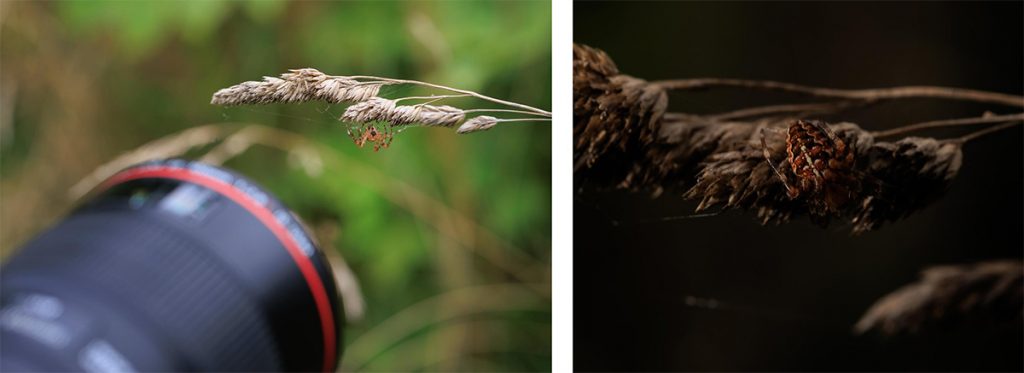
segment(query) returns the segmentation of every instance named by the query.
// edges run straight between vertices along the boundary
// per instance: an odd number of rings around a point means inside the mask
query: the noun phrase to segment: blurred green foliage
[[[337,119],[344,105],[315,104],[228,108],[209,105],[212,92],[243,81],[281,74],[290,68],[313,67],[332,75],[371,75],[420,80],[461,88],[550,110],[550,3],[545,1],[487,2],[293,2],[261,1],[29,2],[3,4],[0,83],[3,87],[0,162],[2,168],[3,250],[5,254],[66,212],[75,201],[65,198],[68,188],[101,164],[142,144],[200,125],[222,122],[259,124],[294,133],[327,148],[322,173],[310,175],[290,161],[288,152],[256,146],[224,163],[265,185],[314,227],[334,227],[328,238],[359,278],[366,305],[365,319],[349,324],[344,337],[353,350],[342,360],[346,368],[360,370],[476,370],[527,371],[550,370],[550,125],[543,123],[510,123],[480,134],[458,135],[446,129],[411,128],[397,135],[391,147],[378,153],[354,145]],[[464,314],[450,310],[472,308],[472,300],[461,299],[434,307],[413,307],[417,304],[461,288],[509,284],[527,289],[535,300],[523,304],[492,307],[486,312]],[[362,336],[395,326],[387,320],[405,310],[425,313],[424,322],[380,345],[359,341]],[[482,102],[463,100],[460,107],[495,107]],[[418,89],[401,89],[383,94],[432,93]],[[437,201],[437,206],[417,208],[416,201]],[[197,156],[214,145],[188,153]]]

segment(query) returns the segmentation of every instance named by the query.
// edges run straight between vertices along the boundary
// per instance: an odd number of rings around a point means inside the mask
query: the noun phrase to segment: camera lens
[[[25,244],[1,269],[0,291],[0,371],[318,371],[333,371],[340,356],[340,301],[328,263],[298,219],[272,196],[247,179],[225,169],[183,160],[163,160],[140,164],[120,172],[102,184],[95,196],[62,221]]]

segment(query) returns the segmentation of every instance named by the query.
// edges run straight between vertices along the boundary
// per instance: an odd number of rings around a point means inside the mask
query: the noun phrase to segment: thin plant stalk
[[[500,104],[518,108],[544,115],[550,117],[551,113],[547,111],[526,105],[498,99],[471,91],[454,88],[436,84],[412,80],[387,78],[372,76],[347,76],[347,78],[356,79],[371,79],[394,84],[411,84],[424,86],[463,94]]]
[[[680,90],[688,90],[715,87],[734,87],[792,92],[814,96],[836,98],[863,100],[878,100],[912,98],[940,98],[998,104],[1017,107],[1024,107],[1024,97],[1000,93],[948,87],[928,86],[909,86],[875,89],[859,89],[853,90],[813,87],[783,82],[735,79],[703,78],[687,79],[654,81],[649,84],[665,89]]]
[[[464,94],[457,94],[453,95],[442,95],[420,96],[411,96],[398,98],[393,101],[398,102],[409,100],[420,100],[418,99],[427,100],[432,100],[427,103],[446,98],[456,98],[471,97],[470,95]]]
[[[1008,115],[994,115],[971,118],[961,118],[931,121],[903,126],[891,129],[871,132],[874,137],[879,138],[902,134],[923,129],[947,127],[976,124],[997,123],[1010,121],[1015,122],[1024,121],[1024,113]]]
[[[510,119],[499,119],[496,121],[501,122],[529,122],[545,121],[549,121],[553,120],[550,118],[512,118]]]
[[[952,140],[950,140],[951,142],[958,143],[962,144],[978,138],[991,133],[997,132],[1004,129],[1023,123],[1019,121],[1012,121],[1010,122],[1006,122],[998,125],[974,132],[968,134]]]
[[[789,113],[822,112],[833,112],[869,103],[870,101],[863,102],[853,101],[839,101],[835,102],[800,104],[793,104],[773,105],[741,109],[707,116],[708,119],[720,121],[756,117],[773,114]]]
[[[465,110],[466,113],[485,112],[494,112],[515,113],[529,115],[539,115],[546,116],[546,115],[531,111],[527,111],[507,109],[471,109],[469,110]]]

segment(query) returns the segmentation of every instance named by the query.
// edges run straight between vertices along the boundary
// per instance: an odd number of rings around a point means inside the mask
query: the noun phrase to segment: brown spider
[[[382,131],[378,130],[376,125],[370,124],[365,127],[359,127],[353,132],[351,128],[349,129],[348,133],[358,147],[362,147],[368,141],[374,144],[374,151],[379,151],[381,147],[387,148],[393,139],[393,132],[390,125],[384,124],[384,130]]]
[[[795,185],[790,183],[790,178],[776,167],[772,161],[765,139],[764,130],[761,134],[762,149],[766,160],[782,182],[791,200],[803,196],[815,206],[827,212],[839,211],[850,198],[858,183],[854,169],[854,155],[843,139],[835,135],[823,121],[797,120],[790,125],[787,131],[786,146],[789,169],[796,181]]]

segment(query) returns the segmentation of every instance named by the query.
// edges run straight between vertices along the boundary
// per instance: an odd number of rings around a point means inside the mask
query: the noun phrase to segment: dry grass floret
[[[278,78],[265,77],[263,81],[248,81],[218,91],[212,96],[211,104],[224,106],[241,105],[322,101],[334,104],[351,103],[339,120],[348,124],[347,132],[360,148],[367,142],[374,143],[374,150],[389,147],[394,135],[402,128],[409,126],[453,127],[465,121],[470,113],[487,112],[499,115],[515,114],[519,117],[505,118],[483,115],[472,116],[457,132],[461,134],[489,129],[500,122],[551,121],[551,112],[521,104],[497,99],[474,92],[424,82],[368,76],[329,76],[313,68],[294,69]],[[383,85],[419,85],[453,94],[388,99],[379,96]],[[464,110],[453,106],[430,104],[440,100],[468,97],[474,98],[502,105],[508,108]],[[402,100],[428,100],[428,102],[412,105],[398,105]]]
[[[831,113],[879,101],[910,97],[936,97],[994,103],[1024,107],[1024,98],[994,93],[939,87],[908,87],[852,91],[812,88],[777,82],[706,79],[648,82],[620,74],[611,59],[600,50],[574,45],[574,93],[575,173],[581,183],[649,191],[657,196],[666,190],[681,191],[685,198],[699,201],[697,212],[713,207],[754,210],[763,224],[783,222],[796,215],[807,215],[822,226],[836,219],[850,222],[854,233],[868,231],[912,213],[939,197],[958,172],[962,161],[961,145],[975,137],[1024,122],[1024,113],[927,122],[880,132],[869,132],[852,123],[828,123],[806,120],[809,114]],[[837,99],[842,101],[747,108],[717,115],[697,115],[667,112],[666,90],[706,88],[717,85],[787,91]],[[882,138],[925,128],[986,123],[1004,123],[959,138],[940,140],[915,136],[889,142]]]
[[[399,106],[396,101],[378,97],[374,97],[366,101],[348,107],[339,120],[347,122],[361,123],[368,122],[387,122],[393,125],[403,125],[415,123],[431,126],[451,127],[463,121],[466,116],[465,111],[451,106],[438,106],[423,104]]]
[[[493,127],[498,123],[498,119],[491,116],[481,115],[468,120],[458,128],[457,132],[461,134],[464,133],[487,130]]]
[[[853,157],[853,178],[843,179],[844,185],[837,185],[845,193],[841,201],[825,200],[826,194],[802,194],[793,198],[764,156],[766,150],[773,155],[771,160],[782,169],[790,168],[786,150],[786,137],[780,134],[791,122],[765,119],[757,123],[721,123],[681,121],[666,124],[668,133],[666,142],[691,151],[671,154],[665,159],[696,170],[696,180],[683,197],[699,201],[698,212],[714,207],[754,210],[763,224],[785,222],[795,215],[805,214],[818,224],[826,224],[832,219],[841,218],[851,222],[854,234],[878,228],[886,221],[894,221],[924,206],[942,194],[959,169],[962,156],[959,142],[943,141],[927,138],[907,138],[894,142],[875,141],[871,134],[852,123],[829,124],[829,128],[848,145]]]
[[[361,102],[378,95],[382,86],[389,83],[385,82],[363,83],[347,77],[330,77],[315,69],[306,68],[289,70],[278,78],[265,76],[263,81],[247,81],[215,92],[210,103],[223,106],[281,103],[296,103],[314,101],[324,101],[330,103],[348,103]]]
[[[1003,260],[964,265],[950,265],[930,267],[922,271],[920,280],[896,290],[877,301],[862,317],[853,329],[858,333],[865,333],[874,330],[886,335],[912,333],[945,327],[962,326],[992,326],[1015,325],[1019,328],[1024,317],[1024,266],[1020,260]]]
[[[667,107],[668,99],[664,90],[650,85],[644,80],[620,74],[613,61],[602,51],[585,46],[574,45],[573,91],[574,95],[574,129],[577,169],[585,164],[588,168],[601,161],[613,162],[626,161],[631,152],[645,152],[645,145],[654,142],[659,122]]]

